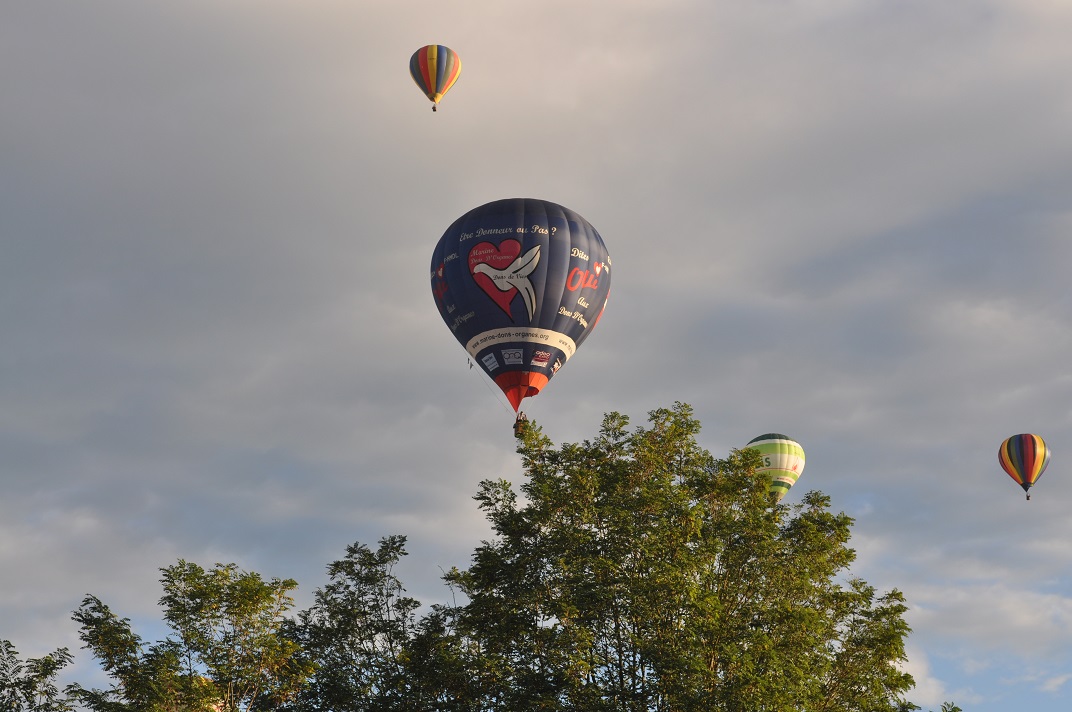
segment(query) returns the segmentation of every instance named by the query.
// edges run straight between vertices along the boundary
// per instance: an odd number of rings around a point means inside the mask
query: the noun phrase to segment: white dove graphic
[[[538,245],[516,259],[504,269],[496,269],[485,263],[478,264],[473,269],[474,274],[479,273],[489,277],[498,290],[506,292],[512,289],[517,289],[524,301],[530,321],[533,316],[536,304],[536,294],[528,276],[537,268],[540,257],[540,246]]]

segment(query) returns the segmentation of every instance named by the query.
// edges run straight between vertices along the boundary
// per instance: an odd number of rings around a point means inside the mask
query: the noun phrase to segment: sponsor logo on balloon
[[[569,272],[565,286],[568,291],[576,291],[579,289],[598,289],[597,273],[575,267]]]
[[[534,315],[536,304],[536,296],[534,288],[529,277],[539,264],[540,256],[540,245],[535,246],[525,253],[521,255],[521,242],[508,238],[497,246],[487,242],[479,243],[473,247],[468,256],[470,273],[485,294],[489,297],[513,320],[511,312],[511,304],[517,295],[521,294],[529,319]]]
[[[489,371],[493,371],[499,367],[499,364],[494,354],[490,353],[485,355],[481,360]]]
[[[531,365],[544,367],[548,366],[552,354],[546,351],[536,350],[531,361]]]
[[[503,362],[508,365],[519,364],[523,364],[523,351],[520,349],[502,349]]]
[[[544,329],[525,327],[510,327],[481,333],[469,340],[465,345],[466,350],[474,359],[477,354],[490,347],[497,346],[501,348],[519,348],[513,342],[527,342],[536,343],[546,347],[554,347],[563,352],[567,361],[576,351],[576,343],[567,335],[560,332]]]

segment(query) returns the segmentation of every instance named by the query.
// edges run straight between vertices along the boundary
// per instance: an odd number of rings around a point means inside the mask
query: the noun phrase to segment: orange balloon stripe
[[[450,73],[446,78],[440,91],[440,95],[445,94],[453,85],[457,80],[460,75],[461,67],[461,62],[455,53],[449,69]]]
[[[537,395],[550,379],[544,374],[533,372],[516,371],[501,374],[494,379],[496,383],[504,392],[515,411],[519,410],[522,399]]]

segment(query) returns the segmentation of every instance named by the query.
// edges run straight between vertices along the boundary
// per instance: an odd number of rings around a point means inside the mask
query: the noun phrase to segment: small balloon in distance
[[[1042,437],[1034,434],[1025,433],[1012,436],[1003,441],[998,452],[998,461],[1007,474],[1025,491],[1027,500],[1031,499],[1029,490],[1041,476],[1049,464],[1051,452]]]
[[[429,100],[433,103],[432,110],[436,111],[439,102],[459,78],[461,70],[461,60],[454,51],[444,45],[427,45],[415,51],[410,60],[410,74],[416,84]]]
[[[755,470],[756,473],[770,472],[772,479],[769,491],[775,502],[780,501],[797,481],[803,471],[805,463],[805,452],[799,443],[785,435],[777,433],[767,433],[751,440],[746,446],[759,452],[762,457],[762,465]]]

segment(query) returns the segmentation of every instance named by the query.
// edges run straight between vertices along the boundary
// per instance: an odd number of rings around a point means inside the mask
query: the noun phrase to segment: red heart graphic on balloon
[[[477,271],[480,265],[487,265],[492,271],[497,272],[503,271],[511,265],[519,255],[521,251],[521,243],[516,240],[508,239],[496,246],[488,242],[479,243],[473,247],[468,256],[469,269],[475,281],[481,288],[505,313],[512,318],[510,307],[511,303],[519,291],[512,286],[505,290],[500,290],[491,276],[486,272],[490,270]]]

